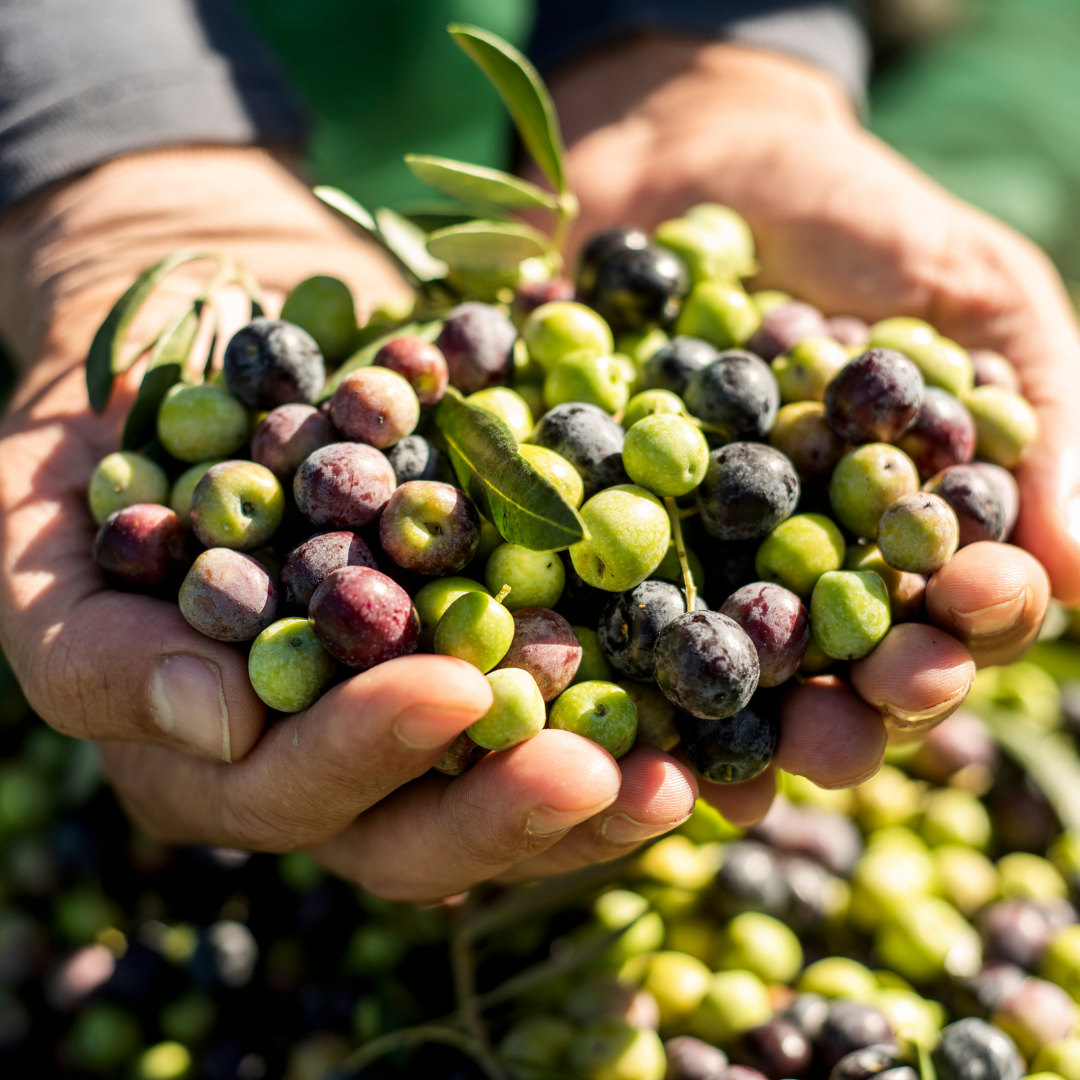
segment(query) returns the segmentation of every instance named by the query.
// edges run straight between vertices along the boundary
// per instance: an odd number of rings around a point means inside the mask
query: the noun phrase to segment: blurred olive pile
[[[1042,666],[1027,662],[980,673],[969,704],[917,744],[893,751],[879,774],[855,789],[829,792],[789,775],[768,818],[744,837],[702,802],[685,826],[627,861],[594,870],[572,898],[529,908],[533,886],[482,897],[481,911],[525,898],[526,916],[503,921],[477,943],[479,996],[539,962],[561,961],[566,972],[510,995],[494,994],[486,1015],[501,1064],[514,1079],[681,1080],[721,1076],[717,1047],[729,1062],[727,1080],[872,1075],[836,1062],[868,1042],[897,1048],[870,1052],[900,1070],[888,1080],[915,1080],[917,1043],[935,1055],[938,1077],[1018,1077],[1040,1071],[1080,1080],[1080,934],[1076,907],[1080,845],[1024,773],[1000,752],[976,712],[988,707],[1026,731],[1045,733],[1073,758],[1080,725],[1080,684],[1057,683]],[[421,909],[379,901],[326,876],[303,853],[274,857],[220,849],[170,849],[133,833],[99,775],[95,748],[52,733],[32,716],[3,668],[0,708],[0,1074],[179,1078],[338,1077],[347,1054],[379,1035],[450,1013],[454,1008],[447,940],[453,909]],[[463,1053],[438,1045],[387,1057],[362,1072],[371,1077],[471,1078],[483,1075]],[[1080,672],[1080,650],[1058,643],[1035,654],[1051,668]],[[985,1051],[988,1071],[964,1069]]]

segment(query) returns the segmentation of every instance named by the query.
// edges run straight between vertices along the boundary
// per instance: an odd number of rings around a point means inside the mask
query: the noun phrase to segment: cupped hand
[[[196,633],[171,602],[109,589],[89,556],[95,528],[86,505],[86,486],[97,460],[116,448],[140,371],[120,380],[103,417],[88,409],[82,363],[94,331],[110,305],[139,271],[180,246],[226,251],[245,264],[275,297],[309,273],[334,273],[348,282],[363,307],[402,299],[405,287],[384,258],[352,235],[273,157],[258,150],[196,149],[146,154],[114,162],[17,207],[0,222],[0,326],[25,363],[16,397],[0,432],[0,643],[32,706],[54,729],[100,742],[107,773],[134,822],[157,838],[276,852],[306,847],[335,872],[387,897],[427,901],[459,892],[482,880],[551,872],[614,857],[687,818],[698,790],[690,771],[669,756],[642,747],[617,763],[601,748],[569,732],[545,731],[525,745],[487,758],[456,780],[428,772],[449,742],[489,708],[491,688],[476,668],[443,656],[410,656],[385,664],[340,683],[309,710],[266,725],[266,710],[251,688],[242,652]],[[156,328],[206,280],[197,266],[174,277],[153,297],[132,336],[137,341]],[[245,310],[222,301],[220,336],[238,327]]]
[[[951,196],[861,128],[844,94],[827,75],[797,62],[741,47],[645,35],[625,40],[562,72],[551,85],[569,145],[569,172],[583,209],[573,240],[579,245],[601,228],[625,223],[650,228],[700,202],[721,202],[743,213],[756,237],[760,272],[751,287],[783,289],[833,314],[855,314],[869,321],[900,314],[919,316],[962,345],[995,349],[1011,359],[1040,418],[1040,435],[1016,473],[1023,499],[1011,545],[977,544],[963,550],[933,578],[926,602],[933,627],[895,629],[871,656],[853,666],[851,687],[832,677],[812,678],[785,700],[776,764],[829,787],[852,784],[871,775],[881,762],[887,730],[934,723],[963,699],[977,664],[1010,662],[1033,640],[1045,613],[1050,591],[1065,604],[1080,604],[1080,377],[1080,335],[1065,290],[1045,255],[1012,231]],[[747,823],[765,813],[776,785],[768,772],[752,782],[704,792],[732,818]]]

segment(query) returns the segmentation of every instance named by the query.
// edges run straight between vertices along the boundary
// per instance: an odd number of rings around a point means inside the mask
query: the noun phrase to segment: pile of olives
[[[1038,431],[1035,416],[1003,356],[965,350],[918,319],[831,317],[782,293],[748,293],[740,280],[755,271],[753,239],[743,219],[724,207],[703,204],[647,235],[633,228],[602,232],[583,249],[575,280],[534,274],[486,301],[466,298],[430,324],[390,330],[349,358],[357,333],[352,298],[341,281],[312,277],[288,296],[281,319],[257,318],[230,339],[218,372],[171,386],[157,408],[155,437],[138,450],[109,454],[89,484],[97,563],[114,584],[176,598],[187,621],[206,636],[248,649],[251,685],[272,710],[301,712],[341,677],[419,650],[460,657],[487,673],[495,703],[448,751],[436,768],[451,775],[550,726],[581,733],[620,758],[638,741],[683,752],[700,775],[715,782],[745,782],[768,767],[778,740],[780,702],[790,682],[866,657],[887,638],[944,633],[925,624],[924,594],[935,573],[968,544],[1005,541],[1017,517],[1020,496],[1011,472]],[[506,540],[470,497],[470,467],[484,483],[510,458],[560,499],[581,538],[560,550],[538,550]],[[474,434],[497,429],[486,459],[470,464],[448,440],[440,419],[447,395],[489,418]],[[941,720],[937,714],[908,723],[906,735]]]
[[[554,959],[564,966],[486,1010],[496,1062],[512,1080],[858,1080],[885,1072],[887,1080],[925,1080],[928,1057],[942,1080],[1080,1080],[1080,843],[1016,766],[1002,757],[977,711],[993,706],[1074,756],[1080,727],[1080,681],[1059,687],[1042,667],[1029,662],[980,672],[969,703],[920,740],[892,749],[881,773],[852,790],[828,791],[785,773],[770,815],[746,834],[733,828],[703,801],[680,829],[584,885],[538,908],[535,885],[481,893],[480,914],[523,901],[523,913],[488,930],[477,951],[480,1000],[499,984]],[[94,768],[94,745],[56,735],[25,712],[0,668],[0,1039],[0,1063],[19,1076],[51,1068],[82,1077],[337,1080],[356,1075],[348,1055],[402,1026],[444,1016],[454,1008],[445,943],[454,910],[387,903],[330,878],[303,852],[271,857],[221,849],[170,849],[130,830]],[[437,1045],[359,1071],[366,1077],[474,1080],[483,1074],[459,1052]],[[1035,659],[1061,659],[1080,675],[1080,650],[1063,644]]]

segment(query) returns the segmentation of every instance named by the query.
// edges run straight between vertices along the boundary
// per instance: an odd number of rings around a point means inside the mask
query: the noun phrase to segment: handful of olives
[[[410,154],[415,175],[446,194],[553,212],[552,236],[513,220],[459,222],[427,234],[387,209],[370,214],[341,191],[316,192],[387,247],[416,286],[415,322],[384,312],[359,330],[349,288],[332,277],[309,278],[293,289],[278,320],[264,316],[255,284],[223,256],[218,262],[252,294],[252,321],[229,340],[220,370],[192,353],[206,297],[179,313],[156,342],[119,451],[101,461],[89,485],[97,563],[113,584],[177,598],[186,620],[207,636],[245,647],[253,689],[274,710],[303,711],[338,677],[421,650],[459,657],[487,673],[495,702],[435,767],[453,774],[552,725],[582,734],[619,757],[640,740],[669,751],[679,743],[696,772],[715,783],[747,781],[767,768],[779,739],[780,704],[791,682],[867,656],[892,634],[901,652],[922,616],[927,582],[966,544],[1007,539],[1020,507],[1013,469],[1037,434],[1037,421],[1004,357],[971,354],[921,320],[901,316],[870,325],[775,292],[748,293],[742,282],[756,272],[754,239],[745,221],[726,206],[699,205],[647,235],[636,228],[608,229],[585,246],[573,281],[564,276],[561,244],[578,205],[567,185],[556,116],[539,76],[513,47],[481,29],[456,26],[449,31],[503,94],[552,192],[495,170]],[[153,268],[118,303],[95,338],[86,367],[92,405],[105,408],[125,328],[152,282],[193,255],[181,252]],[[885,722],[910,734],[939,722],[958,699],[938,713]]]

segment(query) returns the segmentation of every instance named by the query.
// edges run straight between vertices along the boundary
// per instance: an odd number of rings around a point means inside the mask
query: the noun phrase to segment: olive
[[[685,266],[675,254],[664,249],[650,246],[646,248],[624,248],[609,255],[597,264],[591,288],[582,291],[583,299],[603,317],[616,332],[642,330],[657,324],[668,325],[673,321],[688,287],[688,278]]]

